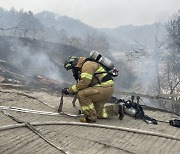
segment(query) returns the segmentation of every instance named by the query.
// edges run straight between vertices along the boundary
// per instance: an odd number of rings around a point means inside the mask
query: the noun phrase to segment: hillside
[[[65,30],[68,35],[70,35],[82,38],[83,40],[87,35],[88,33],[92,33],[97,30],[96,29],[85,24],[82,21],[73,19],[67,16],[61,16],[47,11],[43,11],[43,12],[36,14],[35,15],[35,16],[44,26],[49,28],[53,27],[58,30]]]
[[[10,74],[11,75],[15,73],[25,76],[29,78],[26,80],[31,80],[35,77],[40,75],[50,79],[55,80],[61,83],[66,83],[66,84],[73,81],[72,78],[71,73],[67,72],[63,67],[63,63],[66,58],[71,55],[80,56],[80,55],[85,56],[88,54],[84,51],[73,47],[58,43],[47,42],[43,41],[39,41],[26,38],[4,37],[0,36],[0,76],[3,76],[4,73],[3,70],[6,70],[13,73]],[[12,75],[11,78],[8,73],[7,75],[12,79]]]
[[[6,61],[8,63],[14,66],[24,75],[32,77],[36,76],[41,75],[45,77],[70,84],[70,83],[74,82],[71,73],[66,71],[63,66],[63,63],[66,58],[73,55],[78,57],[82,56],[89,57],[89,51],[87,51],[69,46],[61,43],[57,43],[44,41],[33,40],[28,38],[20,38],[14,37],[0,36],[0,60]],[[123,88],[127,89],[131,88],[133,82],[134,82],[135,78],[133,74],[129,69],[123,62],[118,59],[114,59],[112,53],[108,52],[103,54],[114,62],[117,69],[123,72],[126,72],[115,78],[116,83],[117,81],[116,87],[118,91],[119,87]]]
[[[83,39],[87,38],[87,36],[94,33],[105,34],[107,39],[108,40],[110,44],[110,48],[114,49],[115,50],[119,50],[123,51],[124,50],[128,51],[137,46],[137,43],[134,41],[137,41],[142,44],[147,46],[148,47],[154,47],[155,45],[155,37],[158,33],[158,37],[161,42],[163,40],[167,33],[165,28],[165,24],[162,23],[158,25],[158,32],[157,31],[157,26],[156,24],[148,25],[137,26],[129,25],[120,26],[115,28],[110,29],[108,28],[97,29],[89,26],[82,22],[83,21],[76,20],[66,16],[62,16],[49,12],[45,11],[35,15],[36,19],[37,17],[43,25],[49,27],[54,27],[59,30],[63,29],[64,30],[66,31],[68,35],[72,35]]]
[[[62,16],[51,12],[45,11],[35,14],[30,11],[25,11],[23,10],[17,11],[13,8],[9,11],[0,8],[0,16],[1,14],[0,23],[0,35],[8,35],[13,36],[34,38],[47,41],[54,42],[59,42],[64,43],[62,42],[70,43],[71,39],[76,38],[77,40],[82,42],[87,41],[89,36],[103,37],[109,44],[110,49],[124,51],[128,51],[137,46],[137,41],[141,44],[150,48],[154,48],[155,44],[155,36],[158,34],[158,39],[160,42],[163,41],[167,33],[165,29],[165,24],[158,24],[158,32],[157,31],[157,24],[137,26],[129,25],[120,26],[115,28],[107,29],[108,28],[98,29],[90,26],[86,24],[82,21],[65,16]],[[18,27],[17,29],[14,27]]]
[[[147,47],[148,48],[154,48],[155,46],[155,38],[157,34],[159,42],[164,41],[164,40],[167,34],[166,27],[165,29],[165,24],[162,23],[160,24],[145,25],[139,26],[128,25],[124,26],[120,26],[116,28],[110,29],[99,29],[99,30],[107,35],[112,48],[118,50],[125,51],[123,50],[128,51],[132,50],[132,48],[140,47],[139,43],[140,44]]]

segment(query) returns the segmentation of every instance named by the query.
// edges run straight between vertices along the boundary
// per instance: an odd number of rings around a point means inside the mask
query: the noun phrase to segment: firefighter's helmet
[[[75,68],[76,64],[77,66],[78,60],[80,58],[73,56],[71,56],[67,58],[64,63],[64,67],[67,71],[68,70]]]

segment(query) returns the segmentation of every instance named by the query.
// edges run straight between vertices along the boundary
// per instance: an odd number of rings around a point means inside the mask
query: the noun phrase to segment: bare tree
[[[164,57],[167,68],[166,66],[166,79],[165,77],[167,84],[168,82],[168,93],[172,94],[175,93],[180,92],[180,10],[172,16],[167,23],[166,28],[167,26],[168,36],[168,50],[169,52],[165,54],[167,55]]]
[[[169,42],[169,47],[175,50],[179,53],[180,53],[180,10],[172,16],[169,20],[167,24],[167,28],[169,35],[168,35],[170,43]]]
[[[154,38],[155,44],[153,49],[149,48],[145,45],[144,45],[136,40],[134,40],[136,44],[137,47],[132,49],[133,50],[125,54],[127,55],[128,60],[141,60],[138,62],[142,62],[142,66],[144,62],[144,61],[148,61],[148,60],[152,61],[154,66],[153,71],[154,69],[155,73],[153,77],[155,77],[151,82],[151,90],[149,89],[150,92],[154,91],[155,93],[160,94],[162,93],[162,89],[163,89],[161,85],[161,81],[160,70],[163,69],[163,68],[160,69],[159,66],[162,61],[162,59],[163,51],[165,47],[165,43],[164,41],[160,41],[159,38],[160,23],[156,23],[155,26],[156,26],[156,30]],[[142,71],[147,71],[151,70],[150,66],[149,67],[150,69],[144,70]],[[145,87],[147,86],[143,85],[141,86],[145,86]],[[151,67],[153,67],[152,65]],[[144,82],[143,84],[145,84]]]
[[[6,34],[4,32],[6,31],[15,30],[15,31],[19,28],[17,27],[5,28],[4,29],[2,24],[0,28],[0,29],[2,32],[4,36]]]
[[[19,11],[19,22],[18,24],[19,30],[23,31],[23,37],[28,37],[28,35],[32,37],[34,40],[35,38],[38,33],[38,32],[43,31],[43,27],[39,21],[37,20],[39,19],[34,18],[34,16],[32,12],[30,11],[27,12],[23,10]]]

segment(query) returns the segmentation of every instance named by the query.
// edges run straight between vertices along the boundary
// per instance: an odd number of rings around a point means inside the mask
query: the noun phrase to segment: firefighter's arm
[[[76,93],[81,90],[87,88],[91,82],[91,81],[93,77],[93,75],[97,68],[98,67],[96,63],[91,62],[88,62],[84,63],[84,64],[81,71],[80,79],[78,83],[70,87],[69,88],[68,90],[70,94]]]

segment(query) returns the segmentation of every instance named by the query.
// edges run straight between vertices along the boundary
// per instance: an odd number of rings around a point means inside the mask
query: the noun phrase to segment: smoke
[[[134,56],[134,57],[130,59],[128,58],[126,53],[124,52],[113,52],[112,56],[118,65],[117,66],[120,72],[118,73],[120,74],[117,83],[118,85],[120,81],[121,82],[120,84],[121,90],[139,93],[146,94],[157,94],[158,90],[157,77],[157,61],[156,63],[157,58],[155,56],[154,58],[151,56]]]
[[[132,65],[134,66],[133,70],[134,74],[136,77],[136,79],[134,83],[134,89],[139,92],[142,93],[146,94],[150,94],[157,93],[157,67],[156,62],[155,60],[150,58],[145,57],[138,60]]]
[[[12,64],[19,68],[22,72],[24,74],[31,77],[39,75],[55,80],[62,82],[61,72],[60,71],[58,67],[50,58],[48,54],[43,51],[39,50],[34,50],[27,46],[23,46],[22,44],[17,44],[17,43],[11,47],[11,53],[8,57]]]

